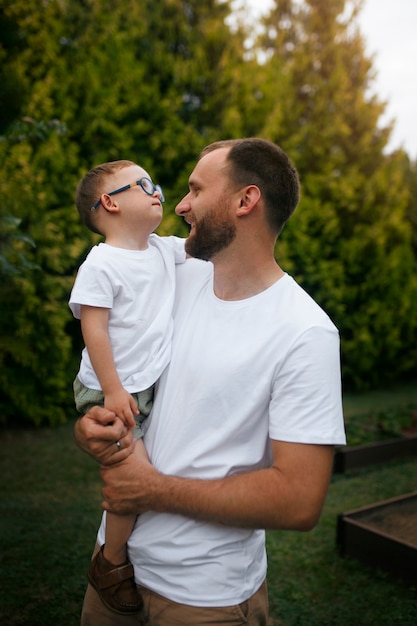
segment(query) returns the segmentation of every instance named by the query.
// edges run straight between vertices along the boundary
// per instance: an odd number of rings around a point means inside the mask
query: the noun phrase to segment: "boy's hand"
[[[131,394],[122,387],[120,389],[109,394],[105,394],[104,403],[105,408],[113,412],[124,422],[127,427],[132,428],[137,424],[134,419],[134,415],[138,415],[139,413],[138,407]]]

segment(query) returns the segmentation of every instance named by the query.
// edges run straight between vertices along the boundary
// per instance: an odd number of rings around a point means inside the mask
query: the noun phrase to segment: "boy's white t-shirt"
[[[153,234],[149,237],[147,250],[128,250],[101,243],[93,248],[79,269],[70,298],[69,305],[75,317],[80,319],[80,306],[85,305],[110,309],[108,330],[116,368],[123,387],[131,393],[146,389],[155,383],[168,363],[171,355],[171,343],[173,328],[172,314],[175,292],[175,264],[185,262],[184,240],[176,237],[161,237]],[[102,389],[92,366],[88,351],[84,347],[78,377],[85,386],[92,389]]]
[[[185,264],[177,267],[177,289],[171,362],[158,381],[153,411],[145,426],[144,442],[152,462],[159,471],[176,476],[203,479],[218,478],[271,466],[270,438],[290,442],[322,444],[345,444],[345,437],[342,412],[338,331],[324,312],[288,274],[255,297],[239,301],[222,301],[213,294],[212,264],[190,259]],[[130,561],[134,564],[136,581],[173,601],[196,606],[225,606],[243,602],[257,591],[266,576],[265,531],[237,528],[197,521],[178,515],[149,512],[139,516],[128,544]],[[104,543],[104,522],[97,538]]]

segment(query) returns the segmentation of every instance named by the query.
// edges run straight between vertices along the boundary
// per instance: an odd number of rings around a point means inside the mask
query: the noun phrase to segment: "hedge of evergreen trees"
[[[80,223],[73,201],[77,181],[94,164],[120,158],[134,159],[150,171],[166,192],[165,217],[159,233],[186,235],[186,229],[174,212],[175,203],[187,189],[187,177],[202,146],[225,137],[262,136],[277,142],[288,152],[299,170],[303,188],[301,205],[286,227],[277,246],[278,261],[324,306],[341,331],[344,387],[350,390],[381,386],[411,375],[416,371],[417,293],[416,250],[417,241],[416,166],[402,150],[386,154],[391,127],[380,127],[384,105],[373,92],[373,69],[356,22],[361,0],[276,1],[261,33],[240,12],[231,17],[231,0],[0,0],[0,272],[2,281],[0,312],[0,423],[58,424],[74,414],[71,387],[82,345],[78,323],[74,321],[66,304],[77,268],[95,239]]]

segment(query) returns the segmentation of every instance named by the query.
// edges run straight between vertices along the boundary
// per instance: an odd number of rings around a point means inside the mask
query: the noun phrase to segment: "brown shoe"
[[[98,593],[104,605],[110,610],[119,614],[133,614],[139,612],[143,606],[143,602],[138,592],[134,579],[134,569],[130,562],[119,566],[115,566],[103,557],[103,545],[98,553],[93,558],[88,569],[87,576],[90,583]]]

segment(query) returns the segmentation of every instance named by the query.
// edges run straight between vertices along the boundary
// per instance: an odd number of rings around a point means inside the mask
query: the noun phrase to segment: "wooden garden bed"
[[[337,532],[337,543],[340,554],[360,560],[369,565],[383,569],[402,578],[413,585],[417,584],[417,491],[399,497],[338,515]]]
[[[404,457],[417,454],[417,434],[405,436],[384,441],[356,446],[345,446],[336,449],[333,469],[334,473],[344,473],[349,470],[356,469],[367,466],[386,462],[395,458]]]

